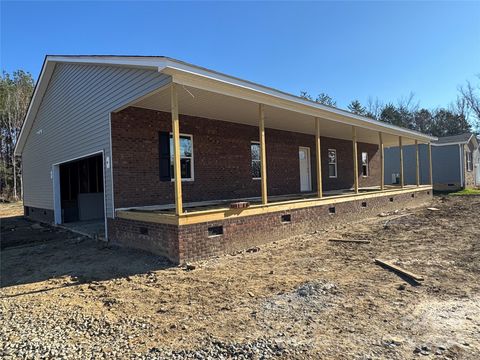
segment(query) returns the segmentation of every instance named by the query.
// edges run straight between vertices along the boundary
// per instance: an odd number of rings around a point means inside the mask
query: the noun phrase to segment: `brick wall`
[[[392,210],[423,203],[431,199],[431,191],[419,191],[398,195],[386,195],[364,200],[362,199],[334,204],[259,215],[240,217],[219,221],[179,226],[158,224],[121,219],[108,219],[110,241],[120,245],[139,248],[167,257],[175,263],[208,258],[295,235],[307,233],[340,222],[356,220],[363,217],[376,215],[382,211]],[[208,227],[223,226],[223,235],[208,237]],[[291,219],[290,223],[282,223],[281,215],[289,214]],[[329,207],[335,207],[335,215],[329,212]]]
[[[148,251],[155,254],[163,256],[176,263],[180,262],[178,246],[178,226],[166,224],[161,224],[146,222],[142,222],[117,218],[115,219],[107,218],[108,234],[109,242],[126,247],[139,249]]]
[[[194,182],[182,182],[183,198],[185,202],[225,199],[260,196],[260,181],[251,179],[251,165],[250,142],[258,140],[258,128],[253,126],[181,115],[180,120],[180,133],[193,134],[194,170]],[[160,181],[159,174],[158,131],[171,131],[171,117],[169,113],[131,107],[112,115],[112,154],[115,204],[116,208],[134,206],[168,204],[174,203],[173,183]],[[310,147],[311,159],[312,191],[316,191],[315,148],[314,135],[309,135],[271,129],[266,129],[268,195],[292,194],[300,192],[298,149],[301,145]],[[323,184],[324,190],[348,188],[353,187],[353,174],[352,143],[348,141],[321,137]],[[380,181],[380,165],[377,145],[358,143],[359,167],[359,186],[369,186],[378,185]],[[335,180],[328,177],[327,153],[329,148],[337,149],[338,176]],[[370,162],[370,176],[366,178],[361,177],[361,151],[368,151]]]

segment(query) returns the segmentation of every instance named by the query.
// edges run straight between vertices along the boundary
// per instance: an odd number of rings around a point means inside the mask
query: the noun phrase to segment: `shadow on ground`
[[[69,231],[29,221],[21,217],[1,218],[1,240],[0,287],[5,289],[11,286],[41,282],[46,280],[61,279],[60,281],[52,281],[42,288],[32,292],[42,292],[56,288],[131,276],[168,268],[174,265],[164,258],[141,251],[109,246],[105,243],[96,241]]]

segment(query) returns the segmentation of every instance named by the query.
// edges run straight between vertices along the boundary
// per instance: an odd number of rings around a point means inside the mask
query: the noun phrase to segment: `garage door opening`
[[[95,237],[104,237],[105,228],[104,199],[103,160],[102,154],[96,155],[65,163],[58,165],[59,189],[60,194],[59,199],[61,218],[59,222],[65,226],[81,233]]]

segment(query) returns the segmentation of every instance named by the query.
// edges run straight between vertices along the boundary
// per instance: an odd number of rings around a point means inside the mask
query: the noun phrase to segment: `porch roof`
[[[195,97],[209,103],[211,107],[218,108],[217,114],[211,114],[213,118],[219,117],[223,120],[232,121],[249,121],[251,105],[261,103],[267,106],[267,121],[266,126],[276,128],[307,133],[313,133],[313,122],[306,118],[317,117],[322,118],[322,135],[342,138],[346,138],[337,130],[353,125],[359,127],[358,141],[373,142],[373,135],[363,131],[361,129],[387,134],[384,140],[386,146],[395,144],[398,136],[425,143],[431,142],[437,138],[408,129],[381,122],[340,109],[320,104],[268,87],[174,59],[161,56],[148,56],[76,55],[69,56],[63,55],[48,55],[45,59],[39,79],[33,95],[15,151],[16,156],[21,154],[28,132],[31,127],[52,74],[56,63],[75,63],[149,68],[170,75],[173,82],[184,85],[180,100],[181,113],[193,112],[193,106],[186,101],[186,93],[190,98],[190,103],[194,103]],[[220,105],[224,108],[237,111],[245,105],[245,110],[239,113],[234,120],[231,115],[225,118],[221,112]],[[152,106],[158,96],[162,96],[156,92],[150,100],[142,99],[136,106]],[[202,104],[197,100],[195,110],[202,109]],[[225,103],[212,103],[207,100],[218,101],[225,101]],[[232,108],[232,102],[236,102],[236,107]],[[161,108],[161,103],[154,106]],[[254,122],[257,116],[252,116]]]

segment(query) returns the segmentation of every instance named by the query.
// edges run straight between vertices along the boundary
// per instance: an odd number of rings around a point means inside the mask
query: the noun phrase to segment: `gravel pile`
[[[103,316],[96,317],[79,312],[72,311],[68,312],[53,305],[45,312],[37,313],[33,316],[29,316],[36,305],[32,304],[17,304],[14,299],[4,299],[0,312],[0,320],[2,327],[0,334],[0,359],[117,359],[121,358],[138,359],[270,359],[288,356],[292,358],[300,357],[307,350],[299,346],[286,346],[283,341],[276,341],[268,339],[260,339],[247,343],[227,343],[212,339],[207,339],[201,348],[193,350],[182,350],[174,351],[158,346],[139,353],[135,345],[144,344],[144,338],[151,336],[155,331],[162,331],[153,325],[138,318],[126,317],[118,322],[112,322]]]
[[[268,339],[257,339],[256,341],[247,343],[227,343],[213,340],[200,349],[195,350],[167,351],[163,351],[156,349],[151,349],[149,353],[141,359],[203,359],[207,360],[220,359],[237,359],[241,360],[248,359],[259,359],[290,358],[304,358],[308,348],[300,345],[286,347],[284,343]]]

